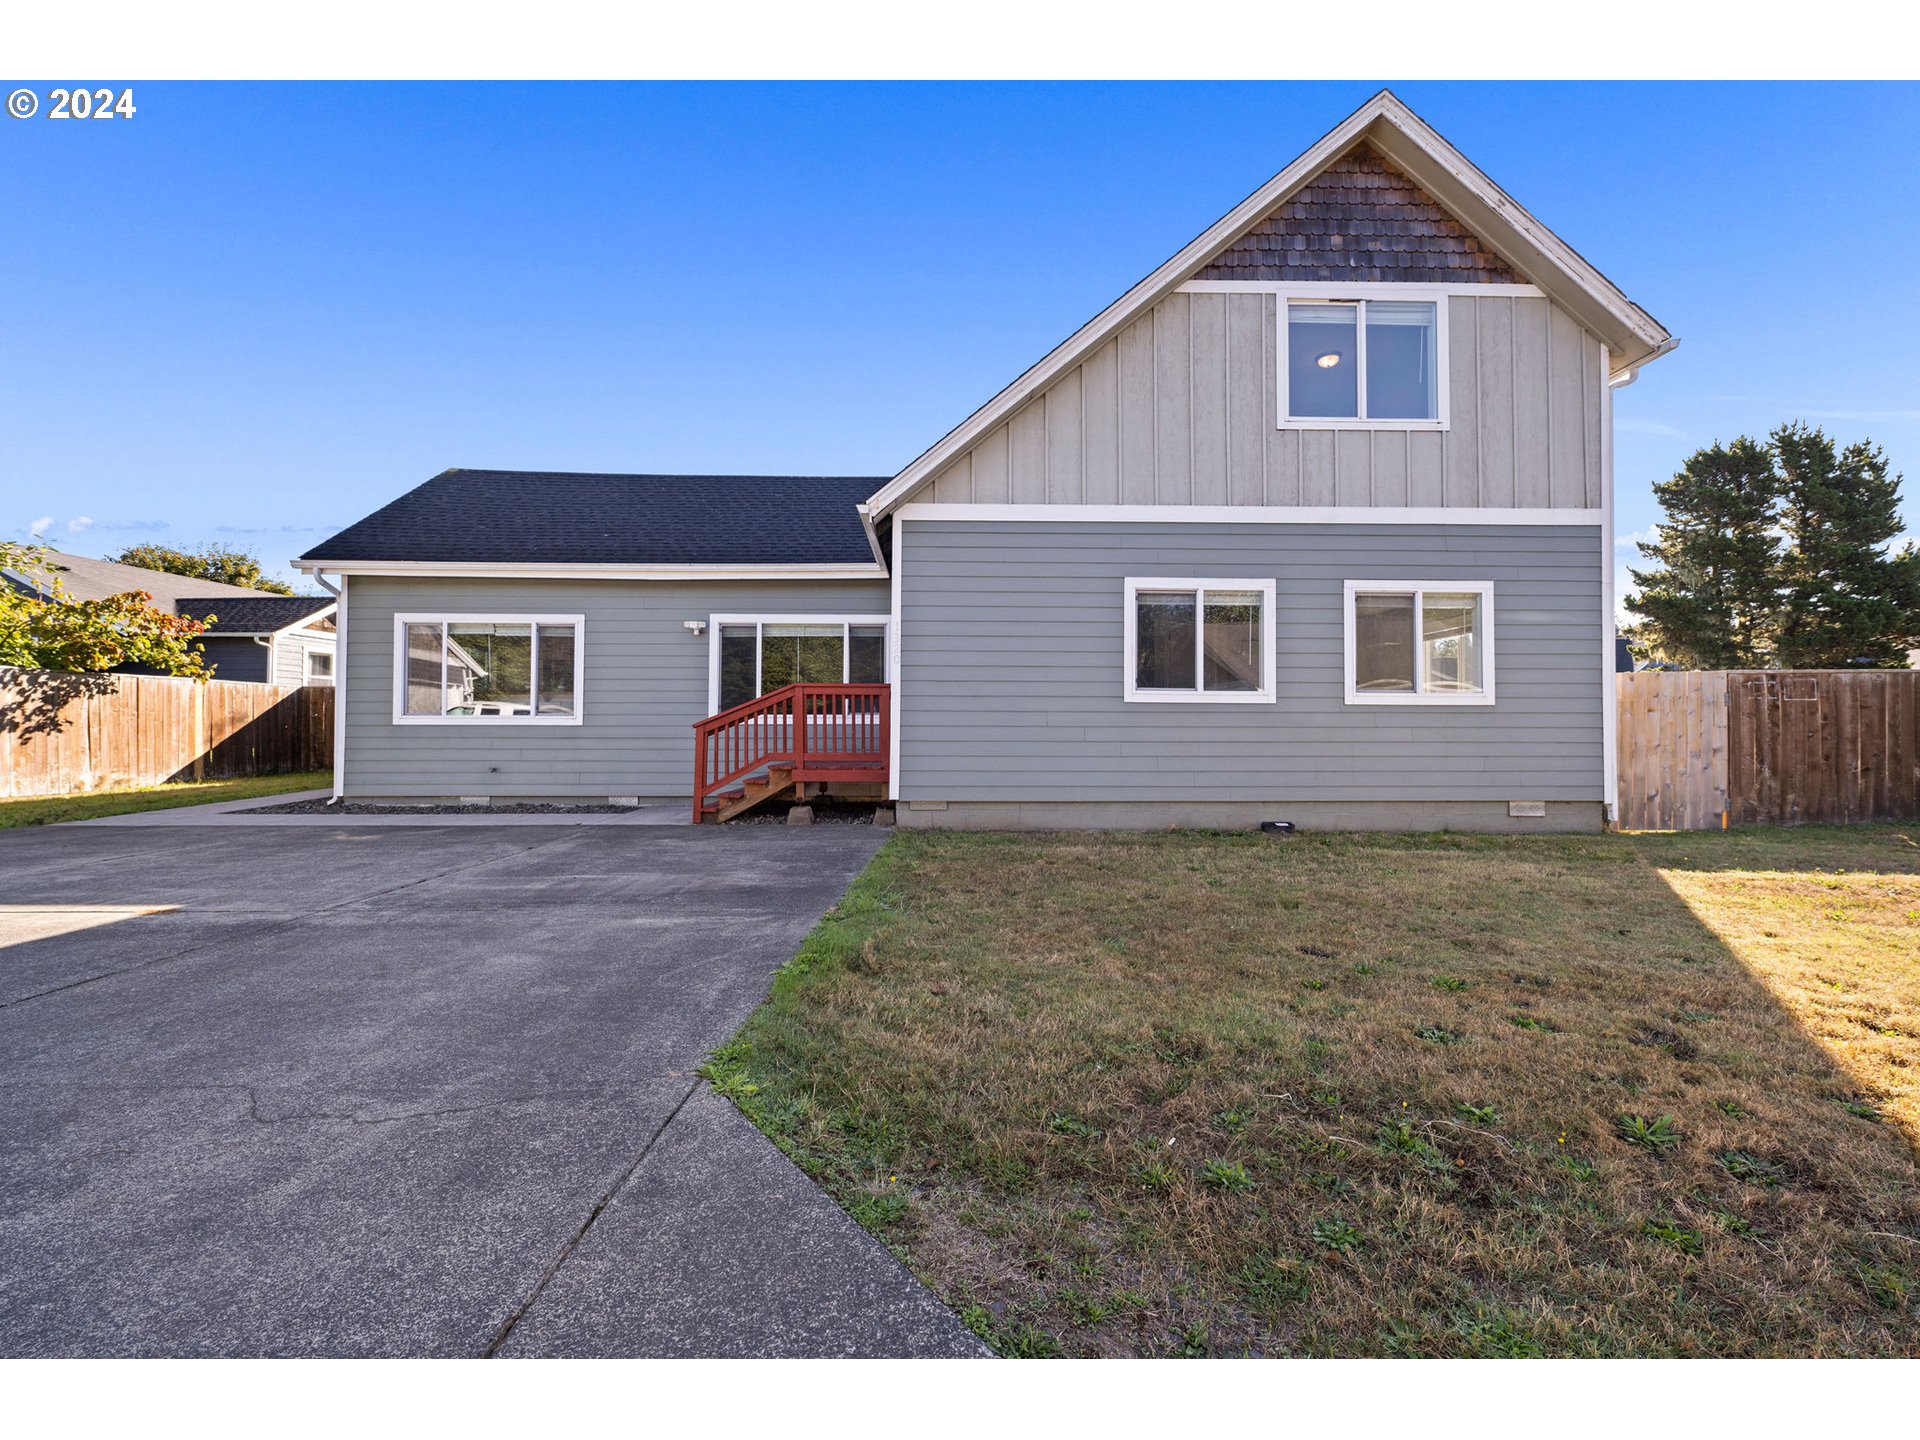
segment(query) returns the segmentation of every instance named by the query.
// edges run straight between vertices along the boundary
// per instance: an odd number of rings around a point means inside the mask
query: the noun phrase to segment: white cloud
[[[46,530],[53,525],[55,518],[51,515],[45,515],[31,522],[28,533],[36,537],[43,535]]]
[[[78,534],[90,528],[94,522],[90,516],[78,516],[68,522],[66,528],[69,533]]]
[[[1657,527],[1650,527],[1644,530],[1629,532],[1617,535],[1614,542],[1616,549],[1638,555],[1638,545],[1643,542],[1652,543],[1657,539]]]

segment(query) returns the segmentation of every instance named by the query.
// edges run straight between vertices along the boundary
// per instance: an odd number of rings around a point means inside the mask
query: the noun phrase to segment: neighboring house
[[[352,799],[688,797],[721,816],[775,793],[845,786],[898,798],[902,824],[996,827],[1246,825],[1273,818],[1319,827],[1598,828],[1613,796],[1612,391],[1674,345],[1667,331],[1384,91],[895,476],[839,480],[446,471],[299,560],[341,593],[345,656],[335,786]]]
[[[337,639],[334,615],[338,602],[326,597],[287,597],[248,592],[245,597],[187,597],[175,601],[176,613],[199,619],[214,616],[201,638],[204,653],[217,667],[216,678],[272,683],[283,686],[333,685]]]
[[[92,600],[135,591],[148,592],[154,607],[167,613],[201,619],[217,617],[200,638],[201,650],[216,679],[275,683],[281,685],[332,684],[336,644],[334,613],[338,602],[328,597],[283,597],[258,590],[49,550],[44,558],[65,595],[72,600]],[[47,592],[33,574],[9,572],[5,576],[16,588],[44,596]],[[126,666],[127,673],[145,673],[140,666]]]

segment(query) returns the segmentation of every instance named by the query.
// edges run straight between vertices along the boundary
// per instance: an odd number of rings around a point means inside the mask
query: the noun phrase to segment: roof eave
[[[296,568],[309,573],[324,571],[346,575],[522,579],[568,578],[612,580],[845,579],[885,578],[888,572],[878,560],[855,562],[645,564],[620,562],[467,562],[392,560],[363,560],[303,557],[293,562]]]

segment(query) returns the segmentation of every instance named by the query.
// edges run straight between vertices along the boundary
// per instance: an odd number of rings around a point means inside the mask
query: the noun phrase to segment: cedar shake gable
[[[1307,282],[1521,283],[1522,278],[1409,177],[1364,141],[1343,155],[1194,275],[1199,280]]]

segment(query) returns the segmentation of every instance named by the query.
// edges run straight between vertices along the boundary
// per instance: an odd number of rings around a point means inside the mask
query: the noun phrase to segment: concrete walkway
[[[769,978],[886,836],[868,827],[107,828],[76,825],[0,833],[0,1355],[981,1355],[982,1347],[948,1310],[692,1072],[763,997]]]
[[[426,827],[441,828],[527,828],[557,826],[604,826],[617,827],[691,825],[689,805],[645,805],[611,813],[480,814],[447,815],[399,810],[386,814],[316,814],[270,815],[255,812],[290,803],[327,798],[332,791],[321,789],[260,798],[154,810],[68,822],[72,827],[139,828],[197,827],[231,829],[238,826],[305,829],[341,827],[358,828]]]

